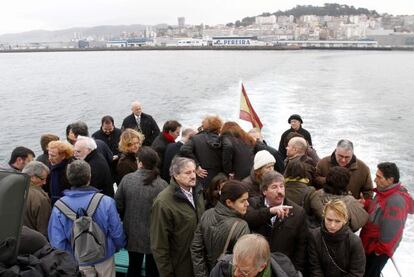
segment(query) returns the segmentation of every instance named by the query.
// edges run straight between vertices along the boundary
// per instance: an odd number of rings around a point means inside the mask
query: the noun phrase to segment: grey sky
[[[37,29],[52,30],[76,27],[103,25],[134,24],[155,24],[160,23],[177,24],[177,16],[185,16],[187,24],[215,24],[233,22],[244,17],[256,15],[265,12],[272,12],[289,9],[298,4],[303,5],[322,5],[326,2],[337,2],[335,1],[302,0],[288,1],[263,0],[140,0],[23,0],[16,0],[12,1],[4,1],[0,10],[0,34],[27,31]],[[342,1],[337,3],[350,5],[376,10],[381,13],[400,14],[414,14],[414,0],[359,0],[357,1]]]

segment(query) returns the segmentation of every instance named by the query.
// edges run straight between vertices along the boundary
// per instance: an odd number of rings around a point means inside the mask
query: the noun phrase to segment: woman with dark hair
[[[290,200],[303,207],[307,215],[310,220],[309,223],[313,223],[309,227],[319,227],[322,217],[323,204],[319,196],[316,192],[314,187],[309,185],[309,181],[304,163],[299,160],[293,160],[289,162],[284,174],[285,180],[285,189],[286,197]]]
[[[246,213],[248,205],[248,188],[242,183],[235,180],[230,180],[223,185],[220,196],[220,200],[215,207],[206,211],[202,216],[199,224],[196,230],[190,250],[192,259],[195,276],[203,276],[207,277],[219,258],[222,254],[231,253],[236,241],[242,236],[250,233],[247,222],[242,219]]]
[[[225,182],[228,181],[228,177],[223,173],[219,173],[212,179],[207,189],[206,198],[206,210],[210,208],[211,208],[215,207],[220,197],[220,192]]]
[[[127,174],[133,172],[138,169],[137,158],[137,154],[144,140],[144,136],[140,133],[135,130],[131,129],[125,129],[122,133],[120,139],[119,146],[119,150],[121,154],[116,168],[117,180],[117,184],[119,184],[123,177]]]
[[[54,141],[59,141],[59,137],[53,134],[43,134],[40,139],[40,143],[43,153],[36,158],[36,160],[41,162],[50,168],[51,165],[48,156],[48,146],[49,142]]]
[[[325,206],[323,213],[323,223],[321,227],[310,231],[308,248],[309,264],[309,276],[313,277],[324,276],[340,277],[345,276],[363,276],[365,269],[365,255],[361,240],[358,236],[352,233],[347,224],[348,220],[348,214],[346,204],[342,201],[337,199],[328,202]]]
[[[323,204],[325,204],[331,200],[338,199],[342,200],[345,204],[348,210],[349,220],[349,225],[351,229],[355,232],[359,229],[364,226],[367,221],[369,216],[360,202],[354,198],[352,194],[346,190],[350,179],[350,173],[348,169],[340,166],[335,166],[330,169],[326,177],[326,183],[324,184],[323,189],[317,191],[317,195],[318,194]]]
[[[126,248],[129,254],[129,261],[128,276],[140,276],[140,272],[144,255],[146,256],[146,265],[145,263],[146,276],[158,276],[157,268],[150,250],[149,221],[153,201],[156,197],[168,184],[160,178],[158,166],[159,162],[159,158],[156,152],[149,147],[142,147],[138,153],[138,170],[132,173],[125,175],[120,184],[116,193],[115,198],[118,210],[123,220],[125,232],[128,238]]]
[[[253,167],[254,154],[254,150],[256,142],[251,136],[247,133],[235,122],[229,122],[224,123],[221,131],[221,135],[223,148],[222,153],[223,169],[225,173],[229,175],[229,177],[234,179],[241,180],[248,176],[249,176],[251,168]]]

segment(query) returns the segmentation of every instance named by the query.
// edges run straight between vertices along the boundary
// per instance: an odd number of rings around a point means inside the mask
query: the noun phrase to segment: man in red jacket
[[[392,257],[401,240],[407,216],[407,214],[414,214],[414,201],[409,194],[399,181],[400,176],[398,168],[395,163],[387,162],[377,164],[377,169],[375,181],[377,186],[374,190],[376,193],[374,199],[365,201],[365,208],[370,216],[368,222],[362,229],[360,235],[365,251],[367,257],[365,276],[380,276],[382,270],[390,257]]]

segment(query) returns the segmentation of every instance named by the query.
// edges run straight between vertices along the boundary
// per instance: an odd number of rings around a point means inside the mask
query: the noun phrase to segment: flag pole
[[[400,277],[402,277],[402,275],[396,263],[394,258],[392,257],[391,256],[391,260],[399,276]]]

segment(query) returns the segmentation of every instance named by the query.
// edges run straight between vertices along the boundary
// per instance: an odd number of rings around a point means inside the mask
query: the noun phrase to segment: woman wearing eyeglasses
[[[363,276],[365,269],[365,256],[363,247],[360,238],[352,232],[348,226],[348,213],[346,205],[343,201],[336,199],[328,202],[325,206],[323,212],[323,223],[321,227],[311,230],[308,247],[309,263],[309,276],[317,277],[318,276],[328,276],[332,277],[341,276]]]
[[[123,177],[127,174],[136,171],[138,168],[137,158],[136,156],[141,146],[144,139],[143,135],[135,130],[131,129],[125,129],[121,135],[119,145],[119,150],[121,153],[116,169],[117,177],[117,183],[119,184]]]

